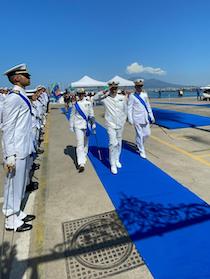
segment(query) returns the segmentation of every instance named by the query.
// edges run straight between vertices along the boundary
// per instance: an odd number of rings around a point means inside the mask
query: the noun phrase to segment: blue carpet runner
[[[201,126],[206,126],[210,125],[210,117],[208,117],[192,114],[169,110],[157,108],[152,108],[153,113],[156,121],[155,123],[160,126],[170,129],[189,128],[193,128]]]
[[[196,104],[182,103],[165,102],[150,102],[153,104],[165,104],[170,105],[185,106],[191,106],[206,107],[210,107],[210,104]]]
[[[156,124],[163,127],[170,129],[189,128],[195,128],[201,126],[206,126],[210,125],[210,117],[201,116],[199,115],[191,114],[169,110],[161,109],[157,108],[153,108],[153,112],[156,120]],[[66,108],[61,108],[62,113],[65,114],[66,117],[69,121],[71,111],[70,107],[66,112]]]
[[[150,162],[141,158],[136,152],[133,144],[128,142],[124,142],[122,151],[121,160],[123,167],[116,175],[111,174],[108,157],[108,136],[105,129],[97,123],[97,139],[93,134],[90,138],[89,157],[102,183],[114,205],[116,210],[135,245],[155,279],[205,279],[210,278],[210,209],[209,205]],[[102,161],[99,160],[98,149],[101,153]]]
[[[68,121],[70,119],[71,109],[70,107],[67,111],[65,108],[62,108],[60,109],[63,114],[65,114],[65,115]]]
[[[103,126],[97,125],[97,139],[99,143],[102,161],[99,160],[97,142],[93,135],[90,139],[89,157],[99,177],[114,205],[130,236],[149,269],[155,278],[162,279],[193,279],[210,278],[210,207],[202,200],[165,173],[157,167],[147,160],[141,159],[134,149],[131,143],[124,142],[121,160],[123,167],[116,176],[111,174],[108,159],[108,136]]]

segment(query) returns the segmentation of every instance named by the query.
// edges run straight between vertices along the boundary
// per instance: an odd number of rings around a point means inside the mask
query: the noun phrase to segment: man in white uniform
[[[93,101],[101,101],[105,108],[105,123],[109,137],[109,159],[111,167],[111,171],[113,174],[117,174],[117,168],[121,168],[123,166],[120,162],[120,158],[122,143],[122,135],[127,116],[127,98],[123,95],[117,94],[118,87],[118,83],[111,82],[108,83],[109,87],[109,91],[105,93],[100,92],[93,97]]]
[[[10,82],[14,85],[13,89],[5,99],[3,109],[3,124],[2,128],[3,134],[3,143],[4,167],[6,171],[6,175],[4,187],[4,197],[3,212],[6,217],[6,221],[5,224],[6,230],[12,230],[21,232],[32,229],[32,225],[26,223],[32,220],[36,217],[33,215],[26,215],[21,209],[21,204],[24,194],[27,181],[26,173],[27,161],[30,155],[33,151],[32,132],[32,124],[31,107],[30,102],[25,93],[25,87],[30,85],[30,77],[25,64],[21,64],[10,69],[4,73],[8,78]]]
[[[91,129],[95,129],[95,122],[93,108],[92,103],[86,99],[85,94],[85,90],[81,88],[77,93],[79,99],[72,107],[72,109],[70,117],[70,123],[69,121],[71,131],[75,132],[77,141],[76,154],[77,152],[77,160],[79,167],[79,172],[83,172],[84,171],[84,167],[87,160],[88,146],[88,137]]]
[[[2,128],[3,116],[3,104],[6,97],[9,91],[9,90],[10,89],[6,88],[1,87],[0,90],[0,129]]]
[[[4,95],[3,96],[4,89],[2,88],[0,88],[0,130],[2,128],[2,124],[3,118],[2,113],[3,109]]]
[[[130,94],[128,102],[128,120],[131,125],[134,125],[136,132],[136,144],[140,153],[140,156],[145,159],[146,155],[144,146],[144,142],[147,137],[151,134],[150,127],[150,123],[154,123],[155,121],[147,96],[146,92],[142,92],[142,88],[144,84],[144,80],[140,79],[139,79],[135,81],[134,80],[135,88],[135,92],[134,94]]]

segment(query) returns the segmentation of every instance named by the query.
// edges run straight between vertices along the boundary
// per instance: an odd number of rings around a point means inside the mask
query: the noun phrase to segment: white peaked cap
[[[10,76],[11,75],[24,73],[28,73],[27,67],[26,64],[20,64],[18,65],[17,65],[11,68],[4,72],[4,75]]]
[[[84,88],[80,88],[77,90],[77,94],[85,94],[86,93]]]
[[[144,83],[144,79],[136,79],[134,82],[135,85],[143,85]]]
[[[36,88],[36,90],[45,89],[46,89],[46,87],[42,85],[38,85]]]
[[[29,97],[33,95],[34,95],[34,92],[35,94],[37,90],[35,87],[34,89],[30,89],[26,90],[26,95]]]

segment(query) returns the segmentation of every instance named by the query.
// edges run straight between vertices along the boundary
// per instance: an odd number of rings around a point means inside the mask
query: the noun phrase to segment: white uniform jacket
[[[42,119],[43,115],[43,106],[39,100],[34,101],[33,103],[37,109],[38,111],[39,118]]]
[[[5,159],[10,156],[15,154],[18,159],[24,159],[33,152],[32,127],[32,116],[29,107],[23,99],[15,93],[10,93],[5,99],[3,109],[3,127],[2,125],[3,135],[2,139],[3,141],[3,152]],[[18,86],[14,86],[13,90],[18,91],[30,102],[25,93],[24,89]]]
[[[87,123],[81,115],[79,114],[74,105],[72,107],[69,124],[70,125],[70,129],[72,130],[75,128],[82,129],[86,129],[87,127]],[[94,117],[94,113],[92,103],[85,98],[83,98],[83,100],[77,102],[81,109],[83,111],[87,118],[90,117]]]
[[[38,100],[42,103],[43,107],[43,109],[44,113],[45,113],[48,101],[47,100],[44,94],[45,93],[42,93],[39,98]]]
[[[33,101],[31,102],[32,110],[32,128],[33,128],[37,127],[35,128],[40,129],[41,127],[41,123],[40,125],[41,120],[39,116],[39,112],[36,106],[35,106]]]
[[[128,102],[128,121],[132,124],[149,124],[148,114],[143,104],[132,94],[130,94]],[[146,94],[140,94],[140,96],[144,101],[148,109],[149,114],[152,121],[154,120],[154,118],[151,107],[150,106],[148,98],[147,99]]]
[[[5,99],[2,93],[0,93],[0,129],[2,127],[3,115],[3,103]]]
[[[121,129],[124,125],[127,118],[127,98],[123,95],[118,94],[114,97],[110,96],[108,91],[106,94],[99,92],[93,98],[94,101],[101,101],[103,104],[105,108],[105,123],[106,127],[110,127],[114,129]]]

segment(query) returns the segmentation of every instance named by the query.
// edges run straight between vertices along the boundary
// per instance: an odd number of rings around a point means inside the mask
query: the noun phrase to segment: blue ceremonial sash
[[[151,124],[152,122],[152,120],[149,114],[149,111],[147,106],[145,102],[140,96],[139,94],[135,93],[134,94],[134,95],[141,103],[145,108],[148,114],[148,119]]]
[[[78,103],[76,101],[75,106],[75,107],[77,111],[82,117],[86,122],[87,123],[86,136],[90,136],[91,132],[91,130],[89,122],[89,118],[87,118],[87,117],[80,107]]]
[[[13,91],[12,91],[8,94],[12,94],[13,93],[21,97],[25,102],[29,108],[31,114],[32,116],[32,108],[30,102],[25,96],[20,93],[21,92],[16,93]]]

